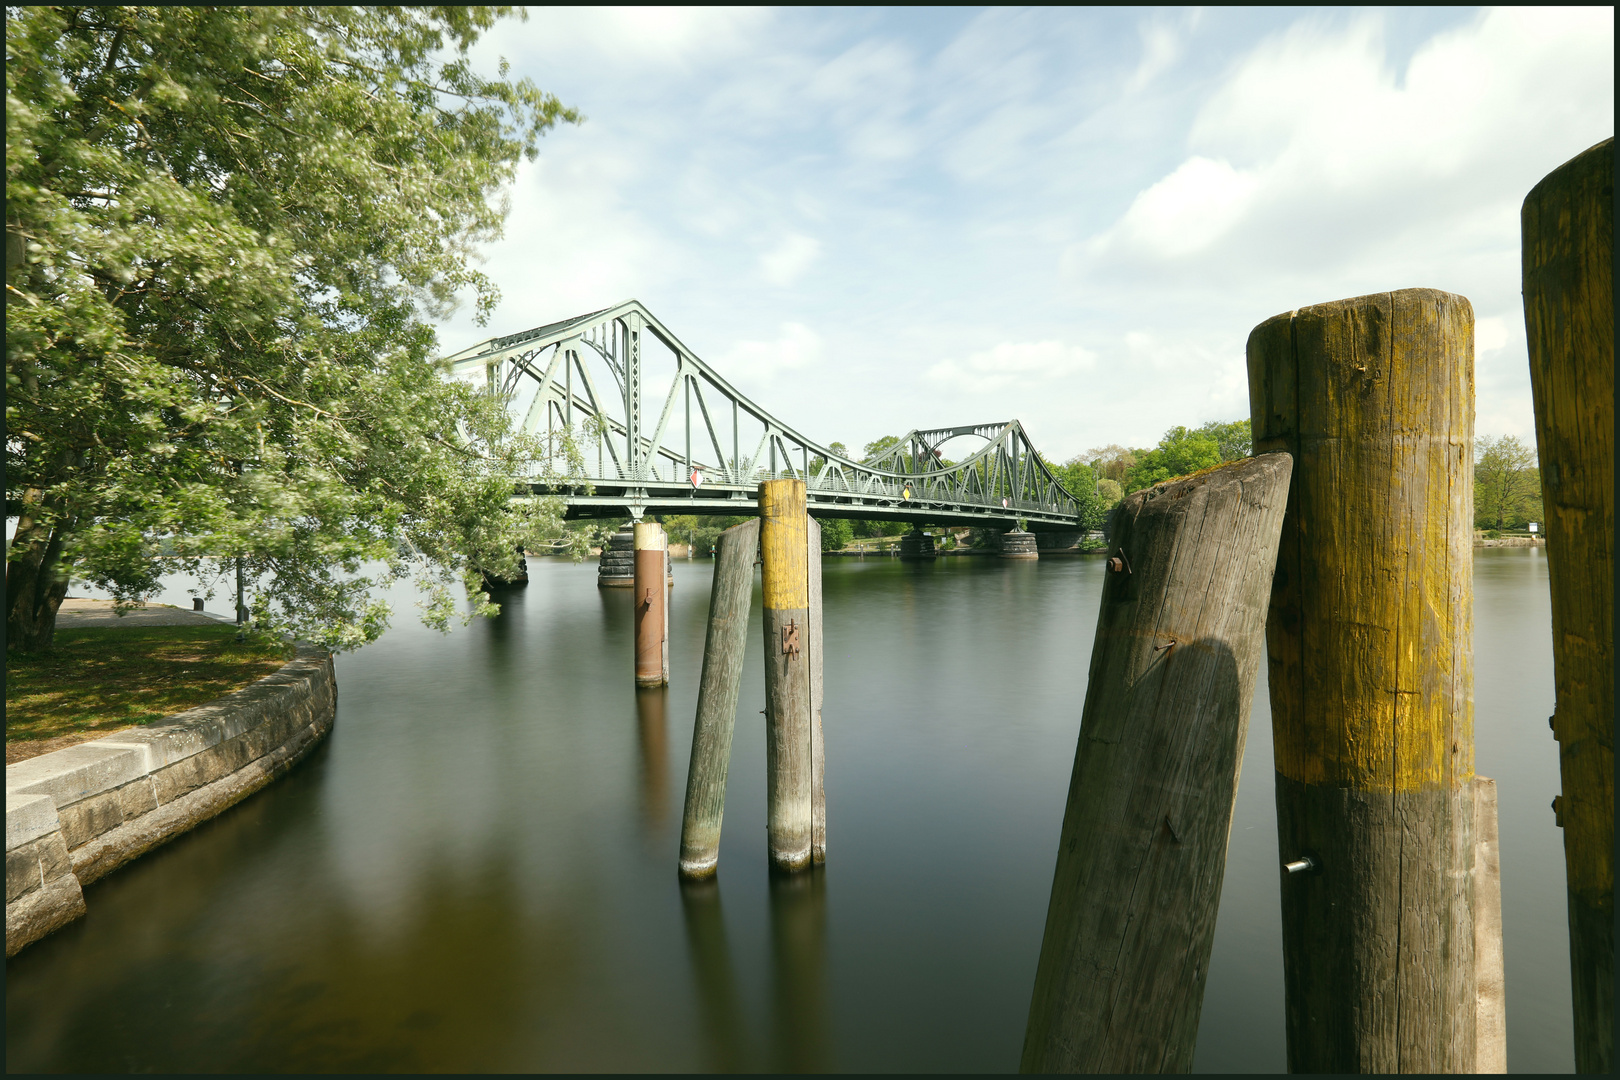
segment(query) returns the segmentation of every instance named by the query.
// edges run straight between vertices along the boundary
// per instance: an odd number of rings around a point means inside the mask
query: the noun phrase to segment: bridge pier
[[[634,538],[631,524],[626,523],[603,545],[599,559],[598,576],[598,587],[618,587],[629,588],[634,586]]]
[[[635,564],[633,524],[627,522],[615,533],[603,547],[599,558],[598,575],[598,587],[631,588],[635,585]],[[666,547],[666,585],[673,585],[673,577]]]
[[[486,593],[493,593],[497,591],[525,586],[529,583],[529,578],[524,550],[520,544],[518,550],[518,570],[512,578],[502,578],[484,571],[480,571],[481,583]]]
[[[1000,535],[1000,557],[1004,559],[1033,560],[1040,558],[1034,533],[1018,530],[1012,530]]]
[[[899,546],[899,557],[904,560],[930,560],[937,557],[934,538],[915,526],[912,531],[902,536]]]

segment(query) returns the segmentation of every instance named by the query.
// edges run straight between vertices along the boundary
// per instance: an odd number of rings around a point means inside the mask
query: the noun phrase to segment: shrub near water
[[[278,669],[291,655],[285,643],[258,641],[236,642],[233,625],[207,626],[110,627],[57,630],[51,650],[33,654],[10,654],[6,662],[6,734],[8,763],[134,725],[149,724],[234,691]]]

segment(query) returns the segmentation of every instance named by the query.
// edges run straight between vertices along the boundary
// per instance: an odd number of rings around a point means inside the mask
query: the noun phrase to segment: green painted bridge
[[[504,396],[525,430],[555,446],[561,433],[570,433],[579,454],[574,467],[528,481],[531,494],[562,496],[571,518],[642,516],[646,514],[753,514],[760,481],[793,476],[805,480],[810,512],[816,516],[896,520],[925,524],[1041,530],[1078,529],[1076,501],[1043,464],[1018,420],[912,430],[874,461],[857,462],[807,438],[745,397],[634,299],[609,308],[480,343],[450,358],[454,375],[482,375],[491,389]],[[967,456],[948,465],[943,448],[957,439],[969,439]],[[668,350],[674,362],[652,363],[647,356],[654,340]]]

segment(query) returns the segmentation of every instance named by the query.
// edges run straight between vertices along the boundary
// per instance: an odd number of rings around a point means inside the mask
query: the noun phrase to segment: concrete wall
[[[335,715],[336,687],[331,654],[300,645],[296,658],[274,673],[238,691],[167,719],[163,724],[125,732],[23,761],[6,768],[6,908],[7,956],[85,913],[82,887],[232,805],[281,775],[329,732]]]

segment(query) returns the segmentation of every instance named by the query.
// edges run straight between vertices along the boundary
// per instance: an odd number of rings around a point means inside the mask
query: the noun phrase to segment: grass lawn
[[[150,724],[240,688],[278,669],[291,655],[290,647],[277,643],[236,643],[234,625],[214,626],[99,627],[57,630],[52,650],[36,654],[9,653],[6,659],[6,759],[8,764],[135,726]]]

